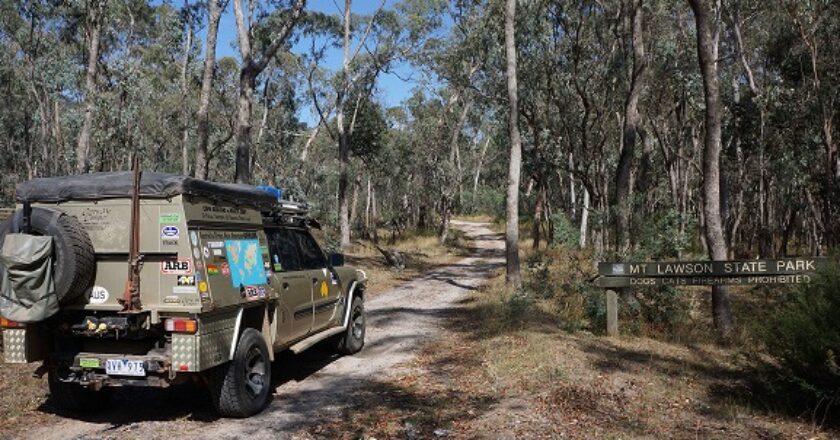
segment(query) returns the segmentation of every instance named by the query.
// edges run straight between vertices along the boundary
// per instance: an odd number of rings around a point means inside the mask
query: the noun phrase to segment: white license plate
[[[106,373],[109,375],[136,376],[142,377],[146,375],[144,362],[142,361],[123,359],[107,359],[105,365]]]

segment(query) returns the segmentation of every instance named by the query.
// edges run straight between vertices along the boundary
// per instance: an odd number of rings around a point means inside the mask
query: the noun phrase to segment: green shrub
[[[671,209],[664,211],[660,214],[638,225],[634,238],[638,244],[638,248],[628,260],[637,260],[641,261],[649,259],[674,258],[681,256],[692,244],[693,233],[696,229],[696,219],[687,213],[681,214],[675,210]]]
[[[803,390],[817,399],[840,399],[840,320],[840,272],[834,270],[823,275],[817,283],[802,286],[791,291],[779,310],[762,325],[760,333],[768,352],[780,361],[785,376],[791,381],[798,384]]]
[[[502,309],[504,312],[504,319],[507,324],[514,326],[520,325],[525,322],[534,304],[534,298],[524,291],[519,290],[502,300]]]
[[[464,214],[488,214],[494,216],[498,216],[505,211],[505,194],[499,190],[481,187],[476,191],[463,191],[462,206],[461,212]]]
[[[553,229],[555,244],[562,245],[571,248],[577,247],[579,245],[580,237],[579,229],[563,212],[553,214],[552,217]]]

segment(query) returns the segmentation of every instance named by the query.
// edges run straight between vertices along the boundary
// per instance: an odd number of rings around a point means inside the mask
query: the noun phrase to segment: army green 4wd
[[[342,355],[356,353],[364,346],[365,328],[364,298],[366,277],[363,271],[344,266],[342,254],[325,255],[309,231],[319,224],[309,217],[306,206],[281,200],[274,194],[249,185],[213,183],[187,177],[157,173],[144,173],[137,183],[130,172],[36,179],[20,184],[17,189],[18,211],[0,226],[0,281],[0,311],[6,363],[44,362],[39,371],[48,372],[51,397],[57,404],[83,410],[102,406],[111,388],[119,386],[165,387],[194,378],[208,385],[220,415],[245,418],[262,410],[271,394],[271,363],[280,350],[299,352],[328,339]],[[131,258],[136,258],[136,283],[132,282]]]

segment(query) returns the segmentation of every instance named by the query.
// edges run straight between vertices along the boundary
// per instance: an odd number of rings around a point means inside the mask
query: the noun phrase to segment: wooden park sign
[[[807,284],[814,281],[817,273],[826,269],[831,261],[829,258],[813,257],[759,260],[719,261],[659,262],[627,263],[599,262],[599,276],[596,281],[598,286],[608,289],[630,287],[666,286],[758,285],[775,284]],[[612,290],[607,290],[607,330],[610,335],[618,335],[617,308],[617,294]]]
[[[812,282],[815,274],[827,267],[829,259],[816,257],[763,260],[721,261],[663,262],[627,263],[599,263],[599,277],[597,282],[600,287],[611,288],[638,286],[742,285],[776,284],[799,284]]]

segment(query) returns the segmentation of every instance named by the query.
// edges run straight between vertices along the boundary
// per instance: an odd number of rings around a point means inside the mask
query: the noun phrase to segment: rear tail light
[[[2,317],[0,317],[0,328],[12,329],[17,328],[24,328],[25,324],[14,321],[12,321]]]
[[[192,319],[173,318],[171,319],[165,319],[164,324],[165,330],[169,332],[182,333],[188,333],[193,334],[197,332],[197,321]]]

